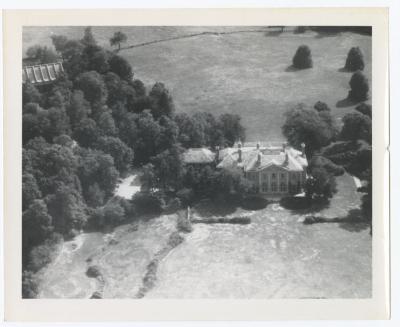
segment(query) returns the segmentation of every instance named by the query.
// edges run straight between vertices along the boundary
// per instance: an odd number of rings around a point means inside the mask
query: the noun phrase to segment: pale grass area
[[[124,56],[132,65],[135,76],[149,86],[157,82],[165,83],[173,97],[177,112],[187,112],[206,111],[217,115],[228,112],[241,115],[243,124],[247,129],[248,140],[282,141],[281,127],[284,121],[284,112],[300,102],[312,106],[318,101],[326,102],[330,107],[335,119],[339,120],[347,113],[354,109],[355,105],[345,105],[336,107],[336,103],[347,97],[352,73],[339,71],[344,66],[347,54],[351,47],[359,46],[365,56],[365,75],[371,82],[371,37],[349,32],[328,36],[310,32],[295,35],[291,31],[280,34],[270,33],[265,28],[265,33],[247,33],[220,35],[208,35],[170,41],[121,51],[120,55]],[[109,39],[116,30],[121,30],[128,35],[127,45],[205,31],[217,31],[252,30],[256,27],[134,27],[93,27],[94,34],[100,44],[109,48]],[[25,48],[38,42],[51,45],[50,34],[61,34],[81,39],[84,27],[74,29],[63,27],[33,27],[24,29],[23,39]],[[311,49],[314,65],[312,69],[293,71],[287,69],[298,46],[307,44]]]
[[[253,222],[249,225],[218,224],[212,225],[195,224],[192,233],[187,236],[185,242],[175,249],[159,267],[157,286],[146,295],[151,298],[331,298],[363,298],[371,296],[371,238],[368,225],[364,224],[331,223],[308,225],[303,224],[304,217],[311,213],[291,212],[275,204],[270,204],[263,210],[255,211],[251,216]],[[331,205],[316,214],[341,217],[358,208],[360,203],[359,196],[355,191],[354,182],[350,176],[346,175],[338,178],[339,192],[332,201]],[[238,210],[232,214],[240,215],[243,210]]]
[[[122,180],[118,185],[116,189],[114,195],[119,196],[127,199],[131,199],[133,195],[140,191],[141,187],[140,179],[139,174],[138,172],[134,172],[136,173],[130,175],[123,179]]]
[[[146,294],[145,298],[306,298],[310,297],[333,298],[363,298],[371,296],[371,238],[367,224],[359,223],[329,223],[306,225],[302,223],[307,213],[288,210],[273,202],[264,209],[254,211],[231,207],[219,211],[215,216],[250,216],[253,222],[248,225],[216,224],[193,224],[193,233],[183,234],[186,239],[159,262],[155,287]],[[104,298],[133,298],[142,284],[147,267],[157,252],[166,246],[169,235],[176,230],[176,215],[163,215],[158,217],[119,227],[112,234],[90,233],[81,235],[70,242],[66,242],[59,258],[43,272],[40,297],[88,298],[96,288],[96,282],[84,275],[88,266],[87,259],[91,257],[92,263],[100,267],[106,282]],[[345,175],[337,178],[339,192],[332,200],[330,205],[315,214],[330,217],[342,217],[359,214],[360,196],[356,191],[352,176]],[[212,212],[192,210],[196,216],[213,216]]]

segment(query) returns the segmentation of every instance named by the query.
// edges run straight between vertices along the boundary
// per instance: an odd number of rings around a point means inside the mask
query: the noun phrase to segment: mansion
[[[301,151],[295,149],[284,144],[278,146],[259,142],[255,143],[251,142],[242,143],[239,141],[232,147],[222,149],[216,148],[215,153],[208,149],[204,148],[200,148],[188,149],[184,155],[184,162],[187,164],[210,164],[215,163],[217,168],[242,172],[247,179],[253,183],[260,195],[272,197],[280,197],[292,195],[296,195],[303,192],[305,182],[307,177],[306,172],[308,164],[304,151],[306,146],[303,143]]]

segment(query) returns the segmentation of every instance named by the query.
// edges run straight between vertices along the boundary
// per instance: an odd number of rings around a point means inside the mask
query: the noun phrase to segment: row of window
[[[247,173],[247,178],[254,181],[258,180],[258,173],[250,172]],[[280,180],[285,180],[287,176],[285,173],[281,173],[280,176]],[[277,178],[277,173],[272,173],[271,176],[271,180],[276,180]],[[268,175],[267,173],[263,173],[262,175],[262,179],[264,180],[268,180]]]
[[[269,191],[268,187],[268,183],[262,183],[261,188],[262,192],[265,193],[270,191],[273,192],[278,192],[278,186],[276,182],[272,182],[271,184],[271,188]],[[280,185],[279,191],[282,192],[287,192],[287,184],[283,182]]]

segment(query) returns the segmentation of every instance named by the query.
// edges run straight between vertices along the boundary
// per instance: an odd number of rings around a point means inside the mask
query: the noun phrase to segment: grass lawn
[[[194,224],[192,232],[184,235],[185,240],[160,261],[154,288],[146,294],[146,298],[339,298],[365,298],[371,296],[371,240],[368,225],[360,223],[329,223],[306,225],[302,223],[306,213],[287,210],[274,203],[261,210],[251,211],[238,208],[216,208],[215,216],[251,216],[252,223],[248,225],[216,224]],[[89,233],[78,236],[75,240],[65,243],[63,250],[55,262],[41,272],[40,297],[88,298],[96,288],[96,282],[85,274],[88,264],[86,260],[91,257],[92,263],[99,266],[106,282],[104,293],[105,298],[132,298],[139,290],[148,265],[157,253],[167,244],[169,235],[176,230],[176,215],[159,217],[139,223],[137,229],[130,225],[119,226],[112,234]],[[317,214],[333,217],[344,217],[358,208],[360,203],[360,195],[356,193],[353,180],[348,174],[338,178],[338,192],[332,200],[330,205]],[[214,212],[197,210],[195,214],[209,217]]]
[[[347,298],[354,297],[365,298],[371,296],[371,239],[368,225],[361,223],[331,223],[308,225],[302,224],[305,214],[286,210],[275,203],[262,210],[251,212],[240,209],[229,214],[233,216],[243,214],[250,215],[253,222],[249,225],[238,225],[222,224],[210,225],[196,224],[192,233],[188,235],[184,243],[174,250],[160,266],[157,286],[146,296],[154,298],[322,298]],[[317,214],[345,217],[349,211],[354,210],[359,206],[360,200],[351,177],[347,175],[338,178],[339,191],[328,207]]]
[[[122,55],[132,64],[135,76],[150,85],[158,81],[165,83],[172,93],[178,112],[208,111],[217,114],[228,112],[241,114],[249,140],[282,141],[281,129],[284,119],[283,113],[289,108],[300,102],[311,105],[320,100],[327,103],[332,109],[334,116],[338,119],[354,108],[340,101],[347,97],[351,73],[339,71],[344,65],[349,48],[359,46],[364,54],[366,66],[365,71],[367,77],[371,80],[371,37],[352,33],[344,33],[328,36],[310,32],[303,34],[296,34],[285,32],[281,34],[268,33],[267,28],[265,33],[247,33],[218,35],[208,35],[170,41],[121,51]],[[115,31],[122,29],[128,36],[128,44],[134,44],[176,36],[206,31],[225,31],[257,29],[254,27],[116,27]],[[35,27],[25,29],[23,37],[25,50],[31,45],[38,43],[51,45],[50,34],[63,34],[73,38],[80,38],[84,27],[74,29],[63,27]],[[314,64],[312,69],[292,71],[288,68],[298,45],[306,44],[311,48]],[[102,27],[94,27],[93,31],[99,43],[108,47],[108,40],[115,30]]]

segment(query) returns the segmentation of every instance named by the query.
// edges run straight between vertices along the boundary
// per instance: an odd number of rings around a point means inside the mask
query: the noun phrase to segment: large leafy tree
[[[337,134],[337,130],[330,115],[329,111],[323,111],[319,112],[315,110],[306,108],[304,105],[297,105],[297,106],[288,111],[285,115],[286,119],[284,124],[282,127],[282,131],[285,136],[291,145],[300,148],[301,143],[305,143],[306,147],[306,153],[308,157],[311,157],[314,152],[322,147],[327,145],[334,140]]]
[[[94,71],[88,71],[80,74],[77,78],[75,84],[77,88],[83,91],[86,100],[93,104],[94,103],[104,103],[107,99],[107,90],[104,83],[102,76],[98,72]]]
[[[364,68],[364,60],[363,55],[360,48],[358,47],[352,47],[349,51],[347,57],[345,65],[345,69],[353,72],[359,70],[363,70]]]
[[[310,48],[306,45],[301,45],[303,46],[299,46],[292,60],[293,67],[297,68],[298,69],[302,69],[311,68],[313,65],[312,57]]]
[[[26,211],[24,211],[22,219],[23,247],[30,248],[43,242],[53,231],[52,218],[49,214],[46,203],[40,199],[35,199],[30,205]]]
[[[131,66],[126,59],[118,55],[112,55],[108,63],[110,68],[110,71],[116,74],[123,80],[130,81],[132,80],[134,75]]]
[[[120,31],[116,31],[110,39],[110,45],[113,46],[118,46],[118,50],[122,49],[121,48],[121,43],[123,43],[127,41],[127,35],[124,33]]]
[[[218,119],[219,127],[221,130],[224,138],[227,144],[225,145],[231,146],[239,139],[243,141],[245,138],[245,130],[241,123],[241,118],[239,115],[226,113],[221,115]]]
[[[351,89],[348,94],[348,98],[352,100],[352,101],[359,102],[367,100],[369,95],[369,84],[367,79],[364,74],[360,71],[356,71],[352,76],[349,83],[351,88]]]
[[[359,112],[353,112],[346,114],[343,118],[343,125],[340,136],[344,140],[348,140],[355,141],[360,139],[365,141],[371,144],[372,140],[372,124],[371,120],[368,116],[363,114]]]
[[[125,143],[118,138],[114,137],[100,137],[96,144],[96,148],[112,156],[114,160],[115,166],[120,172],[124,172],[128,170],[131,166],[133,161],[133,153],[132,149],[128,147]]]
[[[168,90],[163,83],[157,82],[152,88],[149,94],[149,97],[151,105],[151,112],[156,120],[163,115],[167,116],[171,116],[174,112],[175,108],[172,98]]]

